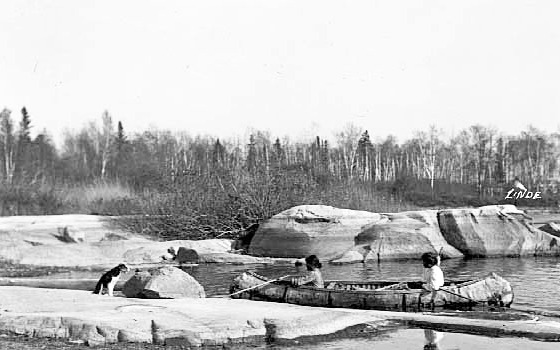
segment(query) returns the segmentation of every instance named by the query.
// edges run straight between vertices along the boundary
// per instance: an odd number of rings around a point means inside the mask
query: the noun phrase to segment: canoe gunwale
[[[244,273],[255,279],[255,284],[263,284],[265,285],[242,293],[248,299],[286,302],[304,305],[335,307],[341,307],[333,305],[333,300],[348,300],[363,301],[363,308],[356,304],[348,307],[353,308],[380,309],[399,309],[403,311],[416,308],[421,309],[426,307],[426,299],[431,294],[424,289],[386,289],[380,290],[364,288],[363,286],[375,284],[379,286],[385,286],[400,283],[412,283],[416,286],[421,282],[415,281],[404,282],[400,281],[346,281],[346,286],[353,285],[361,289],[356,290],[342,288],[334,289],[309,286],[294,286],[287,280],[276,281],[249,271]],[[498,305],[509,307],[513,301],[513,290],[505,291],[498,296],[499,299],[494,300],[488,295],[482,299],[478,298],[473,300],[467,291],[464,297],[461,289],[480,282],[484,284],[488,277],[464,281],[447,281],[445,288],[440,289],[443,295],[443,303],[435,306],[439,308],[447,306],[451,307],[470,308],[475,305],[491,307]],[[324,300],[322,305],[318,305],[314,302],[296,302],[293,293],[302,293],[308,297],[315,295],[311,298],[319,297],[319,300]],[[271,288],[280,288],[282,296],[274,296],[274,292],[263,292]],[[508,303],[501,303],[501,296],[512,294]],[[397,305],[396,300],[402,300],[402,308]],[[376,301],[382,304],[374,307],[368,307],[368,305],[375,305]],[[340,282],[342,281],[327,281],[324,283]],[[239,298],[244,298],[240,293]],[[452,300],[447,299],[451,296]]]
[[[425,289],[420,288],[377,290],[357,290],[335,289],[321,288],[310,286],[299,286],[297,287],[289,285],[289,282],[285,281],[276,281],[271,283],[276,285],[283,286],[288,285],[289,288],[310,290],[313,291],[334,293],[376,295],[404,294],[409,295],[414,295],[426,293]],[[345,280],[326,280],[323,284],[337,283],[349,285],[365,285],[382,284],[401,283],[404,281],[366,281],[362,282]],[[452,280],[446,281],[444,287],[458,288],[467,286],[485,280],[482,278],[476,278],[478,279],[466,280]],[[246,271],[246,273],[265,282],[271,281],[271,279],[251,271]],[[417,283],[423,283],[420,281],[410,281]],[[442,290],[446,290],[443,287]]]

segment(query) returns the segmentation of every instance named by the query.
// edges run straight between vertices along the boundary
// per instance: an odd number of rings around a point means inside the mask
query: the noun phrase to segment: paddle
[[[221,298],[226,297],[230,297],[256,288],[275,282],[279,281],[288,277],[290,277],[293,275],[287,275],[259,284],[255,286],[244,289],[227,295],[219,296],[213,296],[215,297],[219,297]]]
[[[440,256],[440,262],[441,260],[441,256],[443,252],[444,247],[441,247],[438,253],[439,258]]]
[[[446,292],[453,295],[466,299],[474,303],[480,303],[468,297],[463,296],[459,294],[452,292],[442,288],[441,288],[438,290]],[[442,246],[439,251],[438,254],[439,259],[440,257],[440,262],[441,260],[441,256],[443,252],[444,247]]]

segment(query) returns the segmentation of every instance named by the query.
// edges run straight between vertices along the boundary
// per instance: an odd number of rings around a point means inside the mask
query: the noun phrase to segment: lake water
[[[369,338],[343,339],[332,341],[328,341],[315,344],[309,344],[286,346],[273,346],[263,347],[259,350],[345,350],[351,349],[356,350],[422,350],[426,349],[441,350],[485,350],[489,349],[496,350],[556,350],[560,348],[559,343],[551,342],[541,342],[520,338],[496,338],[455,333],[434,332],[429,330],[415,329],[400,329],[396,331]],[[432,347],[426,347],[428,342],[427,339],[433,340],[435,337],[437,341],[432,343]]]
[[[513,306],[522,306],[551,311],[560,311],[560,258],[540,258],[512,258],[476,259],[454,259],[442,261],[442,269],[447,279],[466,279],[485,276],[491,272],[495,272],[510,282],[513,288],[515,297]],[[521,338],[494,338],[465,334],[436,332],[438,340],[437,346],[424,347],[430,337],[425,333],[434,331],[419,329],[400,329],[380,335],[368,338],[340,339],[313,344],[294,345],[277,347],[273,346],[262,346],[255,349],[269,350],[273,349],[284,350],[288,349],[337,350],[342,349],[365,350],[378,349],[382,350],[399,349],[408,350],[433,349],[447,350],[466,349],[488,349],[497,350],[522,349],[537,350],[560,349],[560,343],[542,342]],[[325,264],[322,270],[325,279],[388,280],[419,280],[422,276],[423,268],[420,261],[390,261],[378,263],[343,265],[335,265]],[[183,268],[202,284],[209,295],[218,295],[227,294],[233,278],[248,269],[272,278],[295,273],[297,269],[293,266],[264,265],[256,266],[200,265]]]
[[[560,311],[560,258],[540,258],[513,258],[473,259],[468,260],[458,259],[443,260],[441,266],[446,279],[467,279],[484,276],[491,272],[495,272],[510,282],[514,291],[514,305],[553,311]],[[342,265],[325,264],[322,268],[324,279],[369,280],[421,280],[423,269],[421,261],[390,261],[378,263]],[[209,265],[190,266],[183,269],[194,277],[205,287],[208,295],[227,294],[233,278],[244,271],[250,269],[262,275],[273,278],[297,272],[295,266],[279,265],[259,265],[255,266],[229,265]]]
[[[552,311],[560,311],[560,258],[516,258],[473,259],[468,260],[454,259],[442,261],[442,269],[447,279],[466,279],[483,276],[491,272],[495,272],[510,282],[515,292],[514,306],[523,306]],[[430,338],[426,333],[433,331],[418,329],[400,329],[382,335],[368,338],[348,339],[341,339],[313,344],[295,345],[278,347],[272,346],[257,347],[261,349],[316,349],[335,350],[344,349],[363,350],[378,349],[382,350],[397,349],[409,350],[428,349],[491,349],[496,350],[516,349],[545,350],[560,349],[559,343],[549,343],[520,338],[495,338],[455,333],[436,332],[437,344],[430,347],[424,347]],[[322,270],[325,279],[388,280],[420,280],[424,269],[419,261],[390,261],[378,263],[342,265],[325,264]],[[248,269],[269,277],[276,277],[296,273],[296,268],[292,266],[265,266],[201,265],[183,268],[195,277],[205,288],[209,295],[228,294],[232,278]]]

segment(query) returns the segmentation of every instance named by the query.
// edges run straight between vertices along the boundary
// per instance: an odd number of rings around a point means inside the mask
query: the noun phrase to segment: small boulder
[[[77,230],[71,227],[65,226],[63,227],[59,227],[58,230],[58,235],[54,235],[61,241],[67,243],[77,243],[84,242],[85,240],[85,233],[82,231]]]
[[[123,293],[128,297],[135,297],[155,299],[156,298],[205,298],[205,293],[203,287],[191,276],[187,273],[175,267],[166,266],[148,271],[138,271],[123,285]]]
[[[123,286],[122,292],[128,297],[139,297],[139,295],[148,281],[151,277],[150,271],[142,271],[136,270],[135,274],[131,278],[127,280]]]
[[[198,263],[200,259],[200,257],[196,250],[183,247],[180,247],[177,251],[177,253],[175,257],[176,262],[181,263],[179,264],[186,263]]]
[[[355,250],[351,250],[343,254],[343,256],[338,259],[331,261],[331,263],[336,264],[360,263],[364,261],[364,256],[359,252]]]

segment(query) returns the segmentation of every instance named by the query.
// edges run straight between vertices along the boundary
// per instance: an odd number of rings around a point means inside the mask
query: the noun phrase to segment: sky
[[[305,138],[317,135],[328,139],[350,122],[368,131],[375,139],[394,134],[400,142],[411,137],[414,132],[435,125],[452,134],[475,123],[492,126],[507,134],[518,133],[530,124],[544,131],[560,131],[560,1],[449,1],[400,1],[258,0],[152,1],[2,0],[0,6],[0,108],[7,107],[18,120],[22,106],[28,108],[35,134],[46,128],[58,142],[64,129],[77,130],[91,121],[99,121],[105,109],[130,133],[155,128],[209,135],[224,138],[245,134],[250,128],[267,130],[275,137]]]

